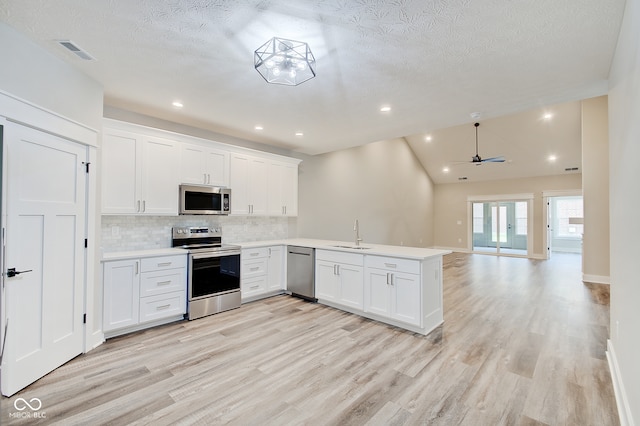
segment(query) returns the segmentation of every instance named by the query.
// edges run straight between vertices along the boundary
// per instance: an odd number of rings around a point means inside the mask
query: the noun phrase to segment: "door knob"
[[[32,270],[16,271],[16,269],[14,268],[9,268],[7,271],[7,277],[13,277],[20,274],[30,272],[32,272]]]

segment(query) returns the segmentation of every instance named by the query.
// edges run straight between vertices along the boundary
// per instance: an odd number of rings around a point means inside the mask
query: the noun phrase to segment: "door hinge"
[[[84,163],[86,169],[86,173],[89,173],[89,168],[90,162],[83,162],[83,165]]]
[[[87,322],[87,314],[85,314],[87,313],[83,314],[83,324],[86,324]]]

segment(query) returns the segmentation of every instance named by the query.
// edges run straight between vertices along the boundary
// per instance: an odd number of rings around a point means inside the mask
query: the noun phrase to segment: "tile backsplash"
[[[199,226],[222,227],[223,243],[228,244],[243,242],[282,239],[295,237],[296,218],[278,217],[235,216],[120,216],[102,215],[101,220],[101,226],[102,248],[103,252],[130,251],[171,247],[171,228],[177,226]]]

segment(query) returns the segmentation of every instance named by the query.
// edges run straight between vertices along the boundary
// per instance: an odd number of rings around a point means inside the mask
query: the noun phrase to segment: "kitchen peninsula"
[[[451,251],[412,247],[371,244],[356,244],[338,241],[296,238],[292,239],[239,243],[243,251],[243,280],[242,285],[243,303],[284,292],[284,280],[280,280],[281,286],[276,285],[284,273],[284,254],[288,245],[315,248],[315,295],[319,303],[425,335],[443,323],[442,270],[442,256]],[[264,284],[259,284],[259,280],[251,274],[260,270],[264,276]],[[257,266],[261,257],[264,267]]]

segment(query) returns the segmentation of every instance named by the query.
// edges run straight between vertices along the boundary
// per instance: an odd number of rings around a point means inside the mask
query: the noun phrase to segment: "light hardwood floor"
[[[170,425],[179,424],[298,425],[401,425],[406,424],[467,425],[615,425],[619,422],[605,353],[609,322],[608,287],[581,283],[580,256],[559,255],[548,261],[454,253],[445,257],[444,290],[445,324],[427,337],[283,295],[245,305],[238,309],[190,322],[181,322],[113,339],[89,353],[78,357],[14,396],[2,399],[1,424],[123,425],[128,424]],[[8,418],[16,398],[29,399],[39,397],[46,418],[35,422]]]

